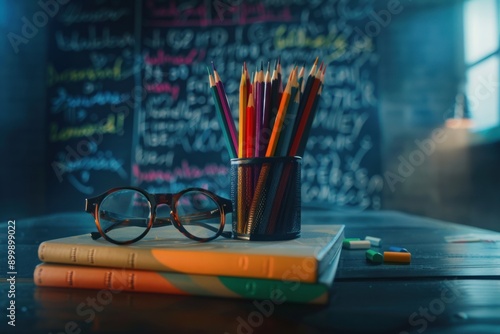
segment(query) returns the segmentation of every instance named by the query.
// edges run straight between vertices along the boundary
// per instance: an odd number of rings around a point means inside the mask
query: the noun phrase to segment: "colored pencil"
[[[225,91],[223,83],[220,78],[213,63],[212,64],[215,82],[220,102],[221,102],[222,110],[226,120],[229,131],[229,133],[231,140],[231,146],[230,150],[233,151],[233,156],[237,156],[236,152],[238,146],[237,135],[233,117],[232,116],[231,112]]]
[[[278,88],[279,93],[279,97],[281,100],[281,95],[283,92],[283,88],[282,73],[282,69],[281,62],[280,58],[278,58],[277,69]]]
[[[277,115],[273,127],[270,140],[266,152],[266,157],[270,157],[274,156],[277,145],[278,140],[281,133],[283,123],[289,103],[292,92],[292,87],[297,85],[295,73],[295,68],[291,73],[285,89],[283,93]]]
[[[303,85],[303,91],[302,93],[305,98],[301,99],[295,123],[293,132],[296,133],[300,122],[301,120],[305,105],[307,102],[307,97],[309,97],[312,86],[314,82],[315,75],[317,71],[317,65],[319,58],[317,57],[314,62],[313,66],[312,66],[310,71],[308,77]],[[291,147],[291,142],[290,145]]]
[[[300,102],[300,92],[295,88],[295,94],[294,101],[289,104],[288,110],[285,116],[285,119],[283,123],[281,134],[279,138],[276,153],[277,156],[287,156],[288,154],[290,143],[293,137],[293,129],[299,106]]]
[[[246,158],[246,128],[248,91],[246,85],[247,83],[245,73],[245,67],[242,65],[242,70],[239,91],[239,123],[238,158]],[[245,191],[250,191],[241,185],[246,184],[246,168],[238,165],[237,196],[237,230],[240,231],[246,219],[246,210],[244,198],[245,196]]]
[[[273,127],[275,119],[276,118],[279,107],[280,102],[279,97],[279,83],[277,71],[277,63],[273,71],[271,79],[271,96],[270,100],[271,106],[270,105],[271,110],[271,114],[269,116],[269,131],[271,131]],[[269,134],[269,139],[270,137],[270,132]]]
[[[246,111],[247,116],[246,125],[247,129],[246,136],[247,137],[246,144],[246,158],[252,158],[255,151],[255,141],[254,137],[255,131],[255,113],[253,93],[251,90],[248,96],[247,109],[247,113]]]
[[[260,70],[256,72],[256,80],[255,84],[256,90],[256,99],[255,110],[256,118],[255,125],[256,123],[255,130],[255,149],[254,156],[259,158],[261,150],[261,132],[263,120],[263,109],[264,97],[263,68],[262,63]]]
[[[303,157],[305,150],[306,146],[315,116],[317,110],[318,102],[321,96],[324,79],[324,76],[326,68],[323,68],[323,70],[320,81],[320,85],[319,89],[312,106],[311,111],[307,119],[307,122],[301,137],[298,149],[296,154]]]
[[[216,114],[218,118],[221,129],[226,142],[226,146],[228,150],[229,155],[231,159],[237,157],[229,132],[229,130],[226,119],[222,110],[221,102],[218,96],[217,88],[215,84],[215,81],[207,66],[209,78],[209,84],[216,110]]]
[[[271,133],[271,120],[272,116],[271,112],[272,104],[272,84],[270,74],[270,65],[268,62],[268,65],[264,80],[264,102],[263,119],[261,133],[261,149],[260,156],[264,156],[267,149],[268,143]]]
[[[289,156],[295,156],[298,151],[300,143],[304,134],[305,130],[308,125],[308,119],[312,109],[317,93],[319,89],[321,75],[321,71],[319,69],[315,75],[313,81],[309,94],[306,97],[307,100],[303,109],[302,115],[297,115],[300,116],[299,123],[291,146],[289,152]]]
[[[239,125],[238,158],[246,158],[246,152],[245,148],[246,146],[247,134],[246,129],[247,107],[248,91],[246,86],[247,84],[244,67],[242,67],[242,71],[241,75],[239,93]]]

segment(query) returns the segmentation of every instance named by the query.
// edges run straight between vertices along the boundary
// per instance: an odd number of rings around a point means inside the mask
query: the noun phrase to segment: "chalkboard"
[[[49,158],[48,171],[48,210],[54,211],[83,209],[84,199],[106,189],[107,187],[130,183],[131,151],[133,140],[134,104],[133,88],[135,83],[134,72],[136,42],[134,28],[135,21],[133,0],[123,1],[74,1],[64,6],[51,22],[47,71],[48,154]]]
[[[111,187],[126,184],[140,186],[152,192],[175,192],[187,187],[197,186],[207,188],[223,196],[229,196],[229,158],[208,87],[207,67],[213,60],[224,82],[234,117],[237,123],[238,87],[242,63],[246,62],[251,69],[280,58],[287,75],[294,65],[310,65],[318,55],[328,67],[322,96],[303,160],[302,179],[302,199],[304,207],[310,206],[353,210],[379,208],[381,189],[379,139],[376,80],[377,56],[374,39],[362,33],[370,19],[371,1],[295,1],[273,0],[250,1],[230,0],[202,1],[167,1],[155,0],[131,1],[94,0],[70,2],[54,20],[50,40],[48,105],[49,121],[49,152],[53,160],[49,169],[52,181],[50,191],[54,208],[80,208],[83,199]],[[93,139],[84,132],[89,125],[101,124]],[[76,150],[78,157],[67,153]]]

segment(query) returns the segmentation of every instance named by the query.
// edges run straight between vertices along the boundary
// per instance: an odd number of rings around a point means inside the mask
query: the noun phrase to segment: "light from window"
[[[499,75],[500,69],[499,36],[498,19],[499,13],[497,7],[499,0],[471,0],[464,3],[464,58],[466,69],[466,86],[465,91],[471,116],[473,123],[473,129],[478,131],[495,127],[500,126],[499,91]]]
[[[467,82],[466,95],[468,99],[469,107],[473,121],[475,130],[487,129],[500,123],[499,102],[499,83],[498,74],[500,70],[499,65],[499,59],[496,55],[470,68],[467,72]]]
[[[498,48],[499,39],[498,28],[498,13],[496,4],[497,0],[474,0],[465,2],[464,7],[464,33],[465,61],[467,65],[474,63],[490,54],[494,53]]]

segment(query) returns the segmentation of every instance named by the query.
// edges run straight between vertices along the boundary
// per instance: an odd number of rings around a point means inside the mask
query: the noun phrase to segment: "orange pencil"
[[[291,73],[288,81],[282,96],[278,113],[276,117],[268,146],[266,152],[266,157],[274,156],[279,137],[281,133],[283,122],[285,118],[289,103],[291,95],[292,90],[292,86],[296,86],[298,85],[295,72],[296,72],[295,68]]]

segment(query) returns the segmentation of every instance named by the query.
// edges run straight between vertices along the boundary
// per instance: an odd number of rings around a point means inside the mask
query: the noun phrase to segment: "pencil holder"
[[[236,239],[253,240],[283,240],[296,238],[300,236],[301,224],[301,157],[270,157],[268,158],[251,158],[231,159],[231,197],[233,208],[233,233]]]

